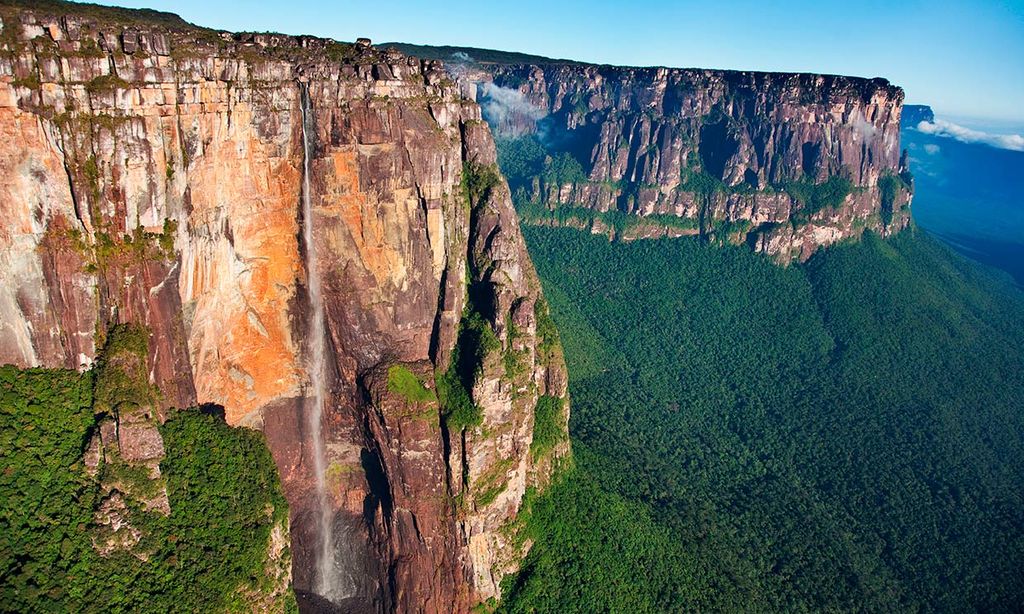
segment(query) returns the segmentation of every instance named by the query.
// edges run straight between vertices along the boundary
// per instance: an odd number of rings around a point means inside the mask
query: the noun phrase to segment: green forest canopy
[[[86,474],[82,455],[97,424],[94,374],[57,369],[20,369],[7,365],[0,369],[0,612],[196,612],[247,610],[245,592],[268,591],[275,580],[264,571],[272,525],[287,523],[287,507],[278,482],[277,471],[261,433],[230,426],[195,409],[175,412],[160,429],[168,455],[160,463],[170,499],[171,516],[147,510],[129,498],[129,522],[144,533],[141,541],[129,551],[117,551],[104,558],[92,544],[100,531],[92,514],[105,496],[99,480]],[[146,552],[147,561],[134,555]]]
[[[1024,603],[1024,325],[1024,297],[1004,279],[951,252],[915,229],[885,241],[868,233],[862,242],[825,249],[805,264],[782,268],[742,247],[712,247],[687,239],[615,243],[569,229],[525,228],[525,233],[565,346],[573,401],[571,429],[578,466],[531,506],[526,530],[537,540],[518,577],[507,578],[503,612],[823,611],[830,610],[1010,611]]]

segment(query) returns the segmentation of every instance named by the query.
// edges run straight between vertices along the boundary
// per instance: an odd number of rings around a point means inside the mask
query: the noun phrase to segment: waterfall
[[[327,466],[322,426],[327,384],[325,336],[325,316],[321,288],[321,279],[313,233],[313,215],[310,183],[312,151],[310,131],[315,129],[311,112],[308,87],[300,82],[302,123],[302,138],[304,151],[302,180],[303,238],[307,262],[307,294],[312,311],[308,331],[308,349],[307,364],[310,388],[305,395],[305,413],[311,439],[315,477],[317,510],[315,532],[317,539],[315,558],[316,569],[313,592],[331,601],[337,601],[348,596],[334,545],[333,532],[333,513],[326,486],[326,474]]]

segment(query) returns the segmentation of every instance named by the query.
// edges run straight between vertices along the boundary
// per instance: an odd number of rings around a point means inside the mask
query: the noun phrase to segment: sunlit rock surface
[[[900,148],[900,118],[904,91],[885,80],[825,75],[605,66],[488,51],[480,61],[472,56],[476,49],[453,55],[450,49],[395,44],[400,49],[451,60],[449,70],[469,95],[479,100],[500,139],[534,135],[552,152],[568,152],[582,164],[585,179],[566,183],[541,174],[518,198],[552,209],[568,206],[643,217],[625,229],[610,227],[603,218],[560,222],[627,239],[698,234],[721,241],[747,244],[784,262],[809,257],[817,248],[860,235],[866,228],[887,235],[909,224],[912,186]],[[814,211],[791,194],[791,183],[822,184],[834,176],[848,179],[852,188],[841,201]],[[691,221],[693,225],[665,224],[660,215]],[[879,183],[887,181],[897,189],[884,195]]]
[[[291,506],[294,584],[304,608],[329,607],[311,589],[313,465],[302,411],[309,381],[306,341],[310,310],[302,229],[312,223],[323,286],[330,380],[326,423],[327,474],[338,550],[353,589],[340,606],[360,611],[459,612],[498,593],[500,577],[516,568],[525,548],[500,531],[514,520],[527,487],[544,485],[567,444],[538,459],[529,452],[538,395],[566,396],[566,380],[560,351],[536,351],[539,284],[526,252],[505,181],[500,179],[470,201],[462,187],[464,168],[491,168],[496,161],[493,140],[476,104],[466,100],[438,62],[308,37],[223,33],[192,27],[169,15],[73,10],[68,15],[4,7],[0,75],[0,363],[85,368],[96,358],[96,332],[123,321],[144,324],[151,330],[149,377],[163,393],[159,414],[203,402],[223,405],[228,422],[265,430]],[[437,402],[410,402],[388,386],[388,370],[396,364],[409,368],[430,391],[453,353],[470,286],[500,346],[484,359],[472,395],[482,414],[481,424],[450,433]],[[313,219],[303,219],[300,195],[303,164],[300,83],[308,87],[314,129],[310,175]],[[128,454],[149,456],[157,444],[126,431]],[[523,367],[509,374],[502,356],[513,351]],[[480,498],[481,479],[491,492]],[[116,503],[106,514],[116,523]]]

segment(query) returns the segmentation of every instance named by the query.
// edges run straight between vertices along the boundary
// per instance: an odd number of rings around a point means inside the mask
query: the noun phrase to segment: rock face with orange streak
[[[76,224],[75,212],[65,207],[74,202],[67,179],[61,177],[65,170],[63,154],[51,126],[36,114],[18,109],[12,88],[2,88],[4,106],[0,107],[0,138],[7,145],[0,149],[0,200],[4,221],[0,228],[0,239],[4,248],[0,255],[0,329],[0,361],[28,365],[44,364],[74,368],[89,364],[96,350],[93,338],[94,323],[97,317],[95,303],[95,283],[82,272],[82,258],[55,245],[69,243],[65,230]]]
[[[538,334],[538,321],[547,314],[504,179],[496,172],[494,143],[475,103],[464,99],[439,63],[308,37],[222,33],[196,28],[170,16],[109,9],[82,11],[68,4],[66,14],[7,7],[0,10],[0,216],[0,363],[86,368],[95,357],[97,339],[118,322],[144,323],[151,331],[149,378],[163,391],[161,412],[207,402],[224,406],[227,421],[265,430],[291,505],[294,584],[304,610],[347,608],[357,611],[459,612],[498,594],[500,577],[518,567],[524,546],[507,538],[528,487],[544,485],[569,444],[531,452],[535,407],[540,396],[566,397],[566,377],[557,341]],[[310,387],[310,274],[321,280],[327,338],[326,479],[335,539],[350,590],[332,605],[313,593],[317,514],[311,439],[304,410]],[[310,220],[303,215],[303,89],[309,94]],[[456,380],[476,418],[468,423],[451,418]],[[411,399],[391,378],[406,372],[429,399]],[[302,236],[311,227],[319,270],[311,271]],[[474,334],[460,333],[460,323],[472,323]]]

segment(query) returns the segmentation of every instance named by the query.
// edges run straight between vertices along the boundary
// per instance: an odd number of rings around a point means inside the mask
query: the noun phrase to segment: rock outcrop
[[[583,176],[569,181],[556,171],[541,173],[517,198],[553,210],[570,206],[599,214],[586,222],[596,231],[609,231],[602,214],[613,213],[644,217],[626,236],[675,236],[698,233],[715,239],[746,243],[783,261],[806,258],[818,248],[860,234],[866,227],[886,235],[907,226],[912,185],[900,149],[900,119],[903,91],[884,80],[822,75],[603,66],[535,58],[526,62],[515,54],[503,61],[501,52],[488,52],[483,62],[458,65],[453,72],[481,102],[499,137],[512,139],[533,133],[552,156],[566,152],[582,165]]]
[[[904,105],[901,120],[901,128],[916,128],[922,122],[934,122],[935,118],[934,113],[930,106],[924,105]]]
[[[47,9],[2,7],[0,62],[0,288],[0,364],[89,367],[97,354],[97,335],[120,323],[140,323],[152,331],[146,363],[149,380],[163,393],[148,419],[203,402],[223,405],[228,422],[264,429],[290,502],[294,584],[305,609],[457,613],[498,594],[501,576],[516,569],[526,547],[509,536],[526,491],[544,485],[569,443],[541,451],[531,445],[537,399],[566,397],[566,375],[557,341],[545,334],[547,314],[504,179],[497,173],[495,143],[476,103],[465,99],[439,63],[322,39],[263,34],[232,34],[197,28],[167,14],[52,3]],[[304,410],[310,391],[308,268],[302,234],[311,224],[322,288],[328,381],[323,430],[333,533],[349,588],[342,603],[328,604],[312,593],[315,550],[314,465]],[[303,219],[303,89],[309,97],[311,219]],[[157,448],[144,431],[125,440],[123,453],[148,456]],[[564,403],[558,426],[565,431],[569,410]]]

